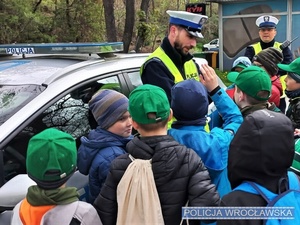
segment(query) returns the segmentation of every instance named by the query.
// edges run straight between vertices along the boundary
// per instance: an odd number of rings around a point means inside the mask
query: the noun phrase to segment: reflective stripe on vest
[[[259,53],[261,50],[262,52],[262,49],[260,43],[261,42],[258,42],[252,45],[252,46],[254,49],[255,55]],[[278,42],[274,42],[274,43],[273,47],[281,51],[280,47],[281,43]]]
[[[174,83],[177,83],[184,80],[180,72],[171,59],[165,53],[161,47],[159,47],[147,58],[146,62],[151,59],[153,58],[157,58],[161,60],[168,69],[170,72],[174,77]],[[199,77],[197,67],[194,61],[192,59],[184,63],[184,70],[186,77],[186,79],[190,79],[192,78],[199,81]],[[142,74],[144,68],[145,62],[144,64],[141,68],[140,74]]]

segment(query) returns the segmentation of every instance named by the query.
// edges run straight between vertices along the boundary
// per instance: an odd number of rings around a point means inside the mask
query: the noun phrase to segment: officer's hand
[[[217,75],[214,70],[213,68],[206,64],[202,64],[200,68],[202,75],[200,76],[200,80],[207,89],[210,92],[216,88],[217,86],[218,88],[218,82]]]

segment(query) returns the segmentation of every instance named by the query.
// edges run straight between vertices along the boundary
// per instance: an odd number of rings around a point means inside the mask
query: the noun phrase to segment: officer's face
[[[259,36],[262,41],[266,43],[268,43],[272,41],[275,37],[277,33],[275,28],[260,28],[259,31]]]
[[[182,54],[185,55],[189,53],[189,51],[195,47],[197,42],[196,41],[196,37],[187,32],[184,28],[178,27],[177,34],[175,38],[174,44],[174,48]]]

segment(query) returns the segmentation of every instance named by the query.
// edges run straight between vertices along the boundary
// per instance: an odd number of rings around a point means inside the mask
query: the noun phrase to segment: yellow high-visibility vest
[[[161,60],[168,69],[170,72],[174,77],[174,82],[177,83],[184,80],[180,72],[176,66],[173,62],[163,50],[161,47],[158,47],[146,60],[146,62],[151,59],[153,58],[157,58]],[[184,63],[184,70],[186,77],[186,79],[194,79],[199,81],[199,76],[198,72],[197,67],[194,61],[192,59]],[[140,74],[142,74],[144,67],[143,65],[140,70]]]
[[[254,50],[256,56],[261,50],[262,52],[262,49],[260,43],[261,42],[258,42],[254,44],[251,46],[255,49]],[[276,42],[275,41],[273,47],[281,51],[280,46],[282,43]]]
[[[157,58],[161,60],[171,73],[174,77],[174,83],[177,83],[184,80],[180,72],[176,66],[173,62],[164,51],[161,47],[158,47],[146,60],[146,62],[151,59],[153,58]],[[184,70],[186,77],[186,79],[194,79],[198,81],[200,81],[198,72],[197,67],[194,61],[192,59],[184,63]],[[176,120],[174,117],[168,122],[168,128],[171,128],[171,124]],[[206,124],[205,129],[208,133],[210,130],[208,124]],[[140,70],[140,71],[141,76],[144,68],[144,66],[143,65]]]

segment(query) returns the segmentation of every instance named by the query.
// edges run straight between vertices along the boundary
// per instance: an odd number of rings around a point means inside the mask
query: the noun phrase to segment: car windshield
[[[16,86],[10,85],[0,85],[0,125],[1,125],[20,109],[39,94],[45,89],[45,87],[37,85],[20,85]]]

